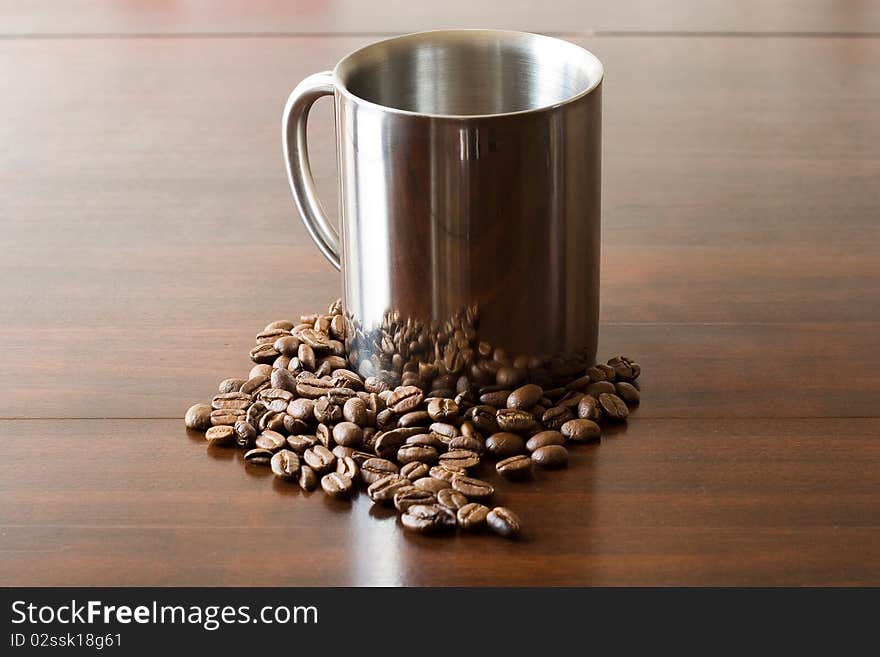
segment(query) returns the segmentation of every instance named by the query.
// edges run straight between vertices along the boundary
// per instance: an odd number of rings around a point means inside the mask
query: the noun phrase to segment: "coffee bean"
[[[513,409],[528,410],[534,406],[543,396],[543,390],[540,386],[533,384],[527,384],[516,389],[507,397],[506,406]]]
[[[304,454],[306,450],[318,444],[317,436],[304,434],[293,434],[287,437],[287,444],[290,449],[299,454]]]
[[[451,482],[456,475],[466,475],[468,470],[451,465],[448,467],[444,465],[437,465],[432,467],[431,467],[428,473],[431,477]]]
[[[293,358],[297,356],[300,343],[299,338],[289,335],[283,335],[278,337],[273,344],[274,349],[281,354],[289,358]]]
[[[418,479],[413,482],[413,485],[418,488],[431,491],[435,494],[441,490],[451,487],[451,483],[441,479],[437,479],[429,476]]]
[[[271,376],[272,370],[272,365],[265,363],[263,364],[257,364],[252,367],[248,374],[248,380],[252,378],[265,376],[267,379]],[[256,391],[249,391],[241,390],[244,392],[249,392],[249,394],[255,394]]]
[[[459,411],[458,405],[452,399],[440,398],[434,398],[428,403],[427,412],[431,419],[439,422],[443,422],[457,418]]]
[[[641,370],[640,365],[629,357],[623,356],[618,356],[608,360],[607,364],[613,368],[618,379],[622,381],[633,381],[639,377]]]
[[[274,454],[271,459],[270,464],[272,471],[277,477],[290,480],[298,479],[300,467],[300,460],[298,455],[290,450],[282,449]]]
[[[499,368],[496,374],[496,383],[509,388],[518,386],[524,383],[527,377],[527,372],[525,368],[518,367],[504,366]]]
[[[534,463],[544,468],[561,468],[566,466],[568,461],[568,453],[564,446],[554,444],[550,444],[538,448],[532,452],[531,458]]]
[[[592,442],[600,439],[601,435],[601,429],[597,423],[591,420],[585,419],[574,419],[563,424],[560,430],[565,437],[573,442]]]
[[[241,387],[241,392],[247,394],[253,395],[255,394],[264,388],[270,386],[270,376],[261,374],[260,375],[254,376],[248,379]]]
[[[332,383],[315,378],[310,378],[303,380],[298,380],[296,384],[296,394],[303,398],[312,399],[318,399],[325,396],[332,387]]]
[[[332,424],[337,422],[342,419],[342,410],[340,406],[332,401],[329,397],[322,397],[315,402],[313,414],[315,419],[321,423]]]
[[[293,400],[288,404],[287,413],[296,419],[306,422],[312,421],[314,417],[314,399],[299,398]]]
[[[491,454],[497,457],[502,458],[522,453],[525,448],[525,440],[520,436],[516,434],[508,432],[498,432],[490,436],[486,441],[486,450]]]
[[[412,385],[397,387],[388,399],[387,404],[390,409],[399,415],[415,410],[423,401],[424,395],[421,389]]]
[[[369,497],[376,503],[387,503],[392,501],[396,492],[402,488],[412,486],[412,482],[397,474],[390,474],[370,484],[367,490]]]
[[[350,388],[333,386],[329,389],[326,395],[332,402],[340,407],[340,420],[342,417],[341,407],[350,399],[356,396],[356,392]]]
[[[348,477],[337,472],[332,472],[321,477],[321,486],[325,493],[332,498],[340,499],[349,497],[352,493],[354,489],[352,480]]]
[[[527,441],[525,446],[528,451],[532,452],[541,447],[548,445],[564,445],[566,441],[566,435],[559,431],[551,430],[546,430],[538,433],[534,435]],[[571,420],[572,423],[577,420]]]
[[[636,405],[640,403],[640,392],[635,386],[627,382],[618,382],[615,384],[616,394],[629,405]]]
[[[234,431],[232,427],[227,425],[216,425],[218,426],[213,426],[206,431],[205,436],[210,445],[227,445],[232,443],[234,439]]]
[[[449,441],[448,446],[449,451],[453,451],[461,449],[470,451],[479,454],[485,451],[485,445],[482,440],[468,436],[457,436]]]
[[[345,402],[343,408],[343,416],[346,421],[362,427],[368,425],[368,411],[366,402],[362,399],[358,397],[352,397]]]
[[[250,423],[245,420],[239,420],[234,424],[235,441],[238,446],[244,448],[249,449],[254,447],[257,434],[256,429]]]
[[[363,430],[356,423],[345,421],[337,424],[333,427],[332,434],[335,441],[338,444],[350,447],[356,447],[362,443],[363,435]]]
[[[438,452],[434,447],[415,445],[404,445],[398,449],[396,457],[397,461],[402,464],[418,461],[428,463],[436,462],[438,458]]]
[[[267,449],[274,452],[280,450],[288,445],[286,438],[281,434],[275,431],[267,429],[258,435],[255,442],[256,446],[260,448]]]
[[[282,389],[289,392],[294,393],[296,392],[296,379],[294,375],[286,369],[281,369],[275,368],[270,378],[271,387],[277,389]]]
[[[270,364],[280,355],[278,351],[276,351],[272,343],[263,343],[255,346],[250,352],[250,357],[253,362],[260,364]]]
[[[314,329],[305,329],[299,332],[298,336],[304,344],[309,346],[315,351],[326,351],[331,348],[330,339],[326,334]]]
[[[329,449],[324,446],[319,444],[307,449],[304,453],[303,457],[307,465],[314,469],[319,474],[327,472],[333,469],[336,463],[336,458]]]
[[[297,350],[297,358],[301,366],[305,371],[314,372],[316,365],[316,359],[314,350],[307,344],[300,344]]]
[[[473,407],[467,411],[466,416],[472,423],[475,428],[485,434],[496,433],[499,429],[496,419],[496,409],[490,406],[483,405]]]
[[[331,452],[338,458],[336,459],[342,459],[346,457],[350,457],[356,452],[353,448],[340,445],[337,445],[332,448]]]
[[[422,489],[415,486],[407,486],[398,490],[394,495],[393,500],[395,508],[400,512],[404,513],[411,507],[418,504],[433,504],[437,501],[434,493],[429,490]]]
[[[430,472],[435,470],[424,463],[415,461],[407,464],[400,468],[400,475],[408,480],[413,481],[423,477],[428,476]]]
[[[401,416],[398,421],[398,425],[401,427],[426,427],[430,424],[431,419],[427,412],[423,410],[412,411]]]
[[[185,415],[185,424],[187,428],[200,431],[207,431],[212,425],[212,407],[207,404],[198,403],[191,406],[187,411]]]
[[[231,427],[239,420],[245,418],[246,412],[241,409],[216,409],[211,412],[210,416],[211,424],[215,426],[227,425]]]
[[[285,430],[284,425],[284,420],[286,416],[285,412],[270,413],[262,418],[260,424],[262,429],[267,429],[279,433],[283,432]],[[262,421],[265,417],[265,422]]]
[[[505,407],[508,398],[512,391],[507,388],[484,393],[480,395],[479,400],[481,404],[491,406],[496,408]]]
[[[532,462],[530,457],[526,455],[517,455],[499,461],[496,465],[496,470],[498,474],[510,480],[522,480],[528,478],[531,474],[531,470]]]
[[[629,414],[629,410],[624,401],[615,394],[604,393],[600,395],[598,399],[604,413],[604,416],[613,421],[625,421]]]
[[[468,503],[466,496],[450,487],[446,487],[436,492],[437,503],[453,511],[457,511]]]
[[[315,435],[319,443],[328,449],[332,449],[335,444],[332,437],[332,431],[329,425],[322,423],[317,426]]]
[[[586,374],[569,382],[568,382],[565,388],[571,391],[582,391],[586,389],[591,383],[590,376]]]
[[[451,529],[456,526],[455,515],[448,509],[438,504],[411,505],[401,517],[401,521],[404,527],[423,533],[433,533]]]
[[[246,452],[243,457],[246,464],[261,465],[268,465],[270,462],[273,455],[273,452],[269,450],[260,448],[255,448]]]
[[[307,433],[309,430],[309,426],[303,421],[293,417],[287,413],[283,413],[283,428],[286,433],[291,435]]]
[[[511,511],[505,507],[496,507],[486,515],[486,522],[491,529],[498,534],[508,538],[512,538],[518,535],[521,530],[521,523],[518,517]]]
[[[459,430],[452,424],[440,422],[434,422],[429,427],[429,431],[441,437],[441,440],[450,440],[459,435]]]
[[[374,450],[379,458],[389,459],[393,459],[396,455],[399,448],[405,444],[406,439],[412,435],[415,435],[422,432],[421,428],[401,428],[383,432],[377,435],[374,444]]]
[[[218,386],[218,393],[239,392],[242,385],[246,382],[244,379],[232,378],[228,378],[221,381]]]
[[[527,431],[537,425],[535,417],[526,410],[502,408],[497,411],[496,416],[496,420],[499,427],[503,432],[514,432]],[[491,450],[487,442],[487,449]]]
[[[480,461],[479,455],[473,451],[462,449],[451,450],[439,456],[439,460],[440,464],[446,467],[464,470],[476,466]]]
[[[270,412],[285,412],[289,404],[293,397],[292,393],[286,390],[279,388],[267,388],[260,391],[259,397],[266,405]]]
[[[259,400],[253,403],[247,411],[245,420],[256,428],[259,428],[259,423],[263,416],[268,413],[268,409],[265,403]]]
[[[602,394],[614,394],[616,391],[614,384],[608,381],[600,381],[595,383],[591,383],[586,389],[587,394],[597,398]]]
[[[469,502],[457,510],[457,520],[458,524],[462,529],[469,530],[477,529],[485,525],[487,517],[490,511],[488,507],[482,504],[474,502]]]
[[[396,474],[399,470],[397,465],[391,461],[375,457],[368,459],[361,464],[360,471],[361,479],[368,485],[390,474]]]
[[[541,422],[546,429],[558,431],[565,422],[575,418],[575,415],[571,408],[563,406],[555,406],[544,412],[541,418]]]
[[[305,491],[312,491],[316,489],[319,483],[318,477],[314,470],[309,466],[301,463],[299,479],[299,487]]]
[[[359,475],[359,467],[352,456],[345,456],[337,459],[336,473],[344,475],[353,481],[357,480]]]
[[[579,418],[591,420],[597,423],[601,418],[603,413],[600,405],[597,399],[589,395],[585,395],[579,402],[577,411]]]
[[[494,494],[494,487],[487,482],[474,478],[461,475],[457,475],[452,478],[452,488],[460,492],[470,499],[484,499],[490,497]]]
[[[438,452],[446,449],[446,444],[442,441],[438,435],[429,433],[422,433],[407,438],[406,443],[408,445],[416,445],[432,447],[438,451]]]
[[[270,327],[272,328],[267,328],[257,334],[256,339],[257,344],[273,344],[278,338],[290,335],[290,329],[286,329],[281,327]]]

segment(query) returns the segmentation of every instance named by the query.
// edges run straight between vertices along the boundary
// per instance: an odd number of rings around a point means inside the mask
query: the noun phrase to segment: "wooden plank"
[[[307,495],[274,479],[266,469],[245,468],[236,449],[206,450],[202,438],[187,435],[178,421],[8,421],[0,423],[0,581],[5,585],[408,585],[509,584],[878,585],[880,550],[880,420],[636,420],[624,430],[606,436],[601,445],[573,447],[571,467],[558,473],[541,472],[532,483],[498,482],[497,500],[521,514],[527,529],[522,541],[510,542],[486,534],[433,540],[403,532],[392,513],[375,509],[363,494],[350,503],[331,502],[320,492]]]
[[[760,33],[797,32],[841,32],[868,33],[880,31],[880,9],[873,3],[857,3],[828,0],[789,0],[726,2],[719,0],[660,3],[648,0],[613,4],[599,0],[559,0],[537,6],[528,0],[512,0],[475,3],[464,0],[448,0],[442,3],[410,3],[404,6],[390,0],[317,2],[313,0],[232,0],[220,4],[207,2],[159,3],[143,0],[121,3],[110,0],[71,0],[60,4],[51,0],[31,0],[26,3],[4,0],[0,5],[0,25],[5,34],[102,34],[279,33],[395,33],[431,29],[488,27],[562,32],[583,31],[751,32]]]

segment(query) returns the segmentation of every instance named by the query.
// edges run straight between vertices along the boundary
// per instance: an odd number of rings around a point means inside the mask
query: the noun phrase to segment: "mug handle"
[[[282,127],[282,138],[288,179],[292,194],[308,232],[320,250],[337,270],[341,270],[341,264],[338,233],[328,220],[318,197],[308,157],[307,140],[307,122],[309,111],[316,100],[323,96],[335,94],[335,86],[332,71],[325,71],[308,76],[293,90],[284,108]]]

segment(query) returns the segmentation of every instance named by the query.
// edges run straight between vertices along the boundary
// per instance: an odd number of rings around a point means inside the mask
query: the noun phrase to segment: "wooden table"
[[[0,2],[0,355],[0,585],[684,584],[749,585],[880,584],[880,67],[880,11],[875,4],[835,2],[674,3],[661,9],[654,3],[559,2],[535,11],[533,1],[432,3],[402,15],[394,2],[337,1],[196,3],[20,2]],[[643,363],[643,404],[626,427],[608,433],[601,445],[576,449],[568,470],[502,488],[498,499],[521,512],[527,531],[519,543],[481,535],[434,540],[408,534],[362,495],[348,505],[305,494],[243,464],[236,450],[211,451],[184,430],[180,417],[192,401],[209,399],[218,379],[246,372],[253,335],[268,321],[322,308],[338,294],[339,279],[308,239],[289,197],[279,146],[281,104],[302,76],[331,67],[344,53],[386,34],[434,27],[490,25],[558,33],[594,51],[606,64],[601,354],[633,353]],[[330,103],[321,103],[312,122],[312,148],[319,188],[332,207],[335,179]]]

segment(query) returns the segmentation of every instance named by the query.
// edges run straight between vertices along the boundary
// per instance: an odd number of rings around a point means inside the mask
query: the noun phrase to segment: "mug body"
[[[537,35],[499,31],[463,30],[420,33],[373,44],[347,57],[334,70],[340,194],[341,252],[345,309],[351,321],[347,347],[352,365],[366,376],[380,376],[395,384],[403,373],[421,368],[447,384],[464,373],[481,384],[528,379],[546,384],[581,371],[595,361],[599,305],[601,117],[601,63],[587,51],[567,42]]]

